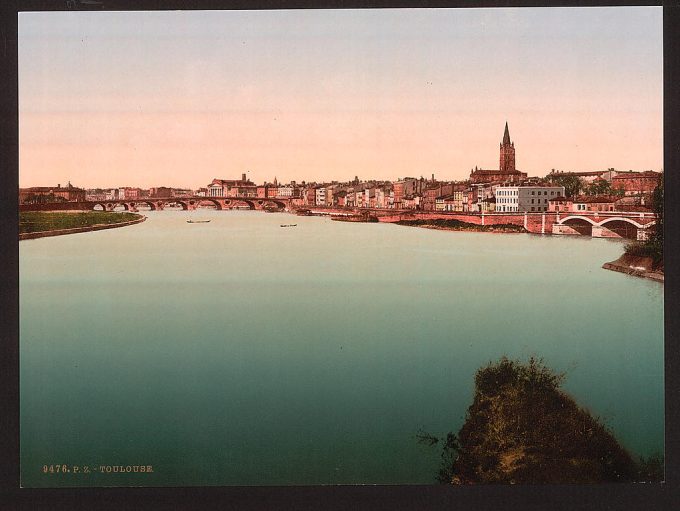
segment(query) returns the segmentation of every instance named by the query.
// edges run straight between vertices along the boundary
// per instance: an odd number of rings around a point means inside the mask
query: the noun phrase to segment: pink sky
[[[577,171],[609,168],[661,170],[663,160],[661,8],[519,9],[229,12],[21,13],[19,22],[20,186],[72,184],[85,187],[156,186],[200,187],[216,177],[230,179],[245,173],[254,181],[323,181],[435,175],[441,179],[464,179],[473,167],[498,168],[498,147],[506,119],[517,151],[517,167],[531,175],[544,175],[552,168]]]

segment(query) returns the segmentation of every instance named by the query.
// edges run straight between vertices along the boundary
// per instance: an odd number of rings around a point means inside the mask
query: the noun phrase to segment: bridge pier
[[[552,227],[552,235],[580,235],[582,234],[572,227],[568,225],[555,223]]]
[[[620,238],[620,235],[604,226],[600,225],[593,225],[592,230],[592,237],[597,238]]]
[[[637,233],[637,241],[645,241],[649,240],[651,233],[651,229],[647,227],[643,228],[638,228]]]

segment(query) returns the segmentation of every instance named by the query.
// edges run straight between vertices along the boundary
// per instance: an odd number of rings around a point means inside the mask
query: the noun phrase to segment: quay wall
[[[453,219],[472,224],[479,225],[496,225],[509,224],[522,226],[529,232],[539,234],[552,234],[553,230],[553,226],[557,221],[557,213],[494,213],[482,214],[417,212],[409,211],[382,215],[377,213],[378,220],[382,222],[397,222],[403,220],[421,220],[444,219]]]

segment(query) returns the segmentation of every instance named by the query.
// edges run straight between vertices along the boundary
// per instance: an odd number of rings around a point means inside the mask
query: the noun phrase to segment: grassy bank
[[[139,218],[142,216],[137,214],[124,212],[105,212],[101,211],[81,212],[43,212],[34,211],[30,212],[20,212],[19,225],[19,234],[39,232],[47,232],[67,229],[88,227],[96,225],[108,225],[131,221]]]
[[[521,226],[510,224],[486,225],[479,225],[465,222],[455,219],[421,219],[419,220],[402,220],[394,223],[400,225],[411,226],[445,230],[468,231],[491,232],[511,233],[526,232],[526,230]]]
[[[663,460],[659,457],[636,460],[620,445],[610,430],[602,422],[580,406],[559,388],[565,375],[555,373],[533,358],[526,363],[503,358],[478,370],[475,379],[475,392],[473,402],[467,412],[466,420],[458,434],[449,433],[443,441],[442,464],[438,478],[444,484],[546,484],[660,481],[663,476]],[[420,440],[431,445],[439,443],[440,439],[428,434],[420,434]]]

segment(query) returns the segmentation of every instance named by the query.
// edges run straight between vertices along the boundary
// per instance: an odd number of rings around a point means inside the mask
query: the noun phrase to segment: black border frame
[[[200,509],[220,506],[229,509],[490,509],[680,509],[679,422],[680,373],[678,279],[678,222],[680,179],[680,39],[676,32],[680,27],[680,0],[664,3],[663,19],[664,61],[664,164],[666,189],[665,316],[666,482],[661,484],[621,484],[574,486],[548,485],[447,487],[435,485],[393,486],[203,487],[149,488],[19,489],[18,264],[18,127],[17,44],[18,12],[66,10],[66,0],[5,0],[0,8],[0,212],[0,508],[17,509]],[[102,0],[104,10],[245,9],[319,8],[440,7],[620,6],[657,5],[661,2],[593,1],[406,0]]]

